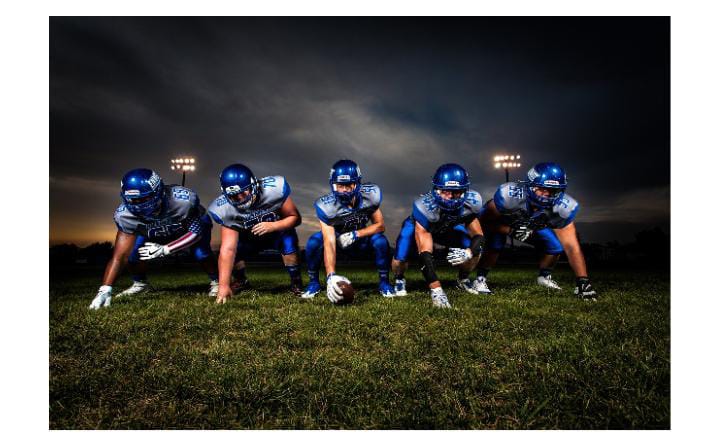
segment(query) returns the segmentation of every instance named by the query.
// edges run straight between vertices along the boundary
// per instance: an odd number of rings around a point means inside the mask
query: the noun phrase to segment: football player
[[[435,272],[432,252],[436,243],[448,247],[447,261],[452,265],[459,267],[457,286],[468,292],[478,294],[478,281],[469,279],[470,273],[477,263],[483,247],[484,241],[483,231],[477,217],[482,209],[482,199],[479,193],[470,189],[470,182],[468,174],[459,164],[444,164],[437,169],[432,180],[433,187],[431,191],[418,197],[414,202],[411,216],[404,221],[396,243],[395,255],[392,264],[395,280],[396,296],[407,296],[404,274],[407,268],[407,260],[411,253],[419,253],[422,273],[430,289],[433,306],[449,309],[451,306]]]
[[[370,183],[363,184],[360,168],[353,160],[340,160],[331,167],[329,182],[332,192],[317,199],[314,205],[322,230],[309,237],[306,248],[306,256],[310,281],[302,298],[313,298],[321,289],[318,272],[323,256],[327,275],[326,286],[326,294],[331,302],[336,303],[342,299],[342,292],[337,284],[341,281],[349,283],[348,279],[335,273],[337,250],[343,250],[350,254],[373,252],[379,276],[379,292],[384,297],[394,297],[394,290],[388,279],[390,265],[389,244],[384,234],[385,226],[380,206],[382,199],[382,194],[378,185]]]
[[[118,229],[112,257],[106,266],[102,285],[90,306],[91,310],[109,306],[112,298],[112,286],[125,263],[129,262],[129,267],[134,281],[131,287],[121,292],[117,297],[137,294],[149,291],[151,287],[146,276],[146,261],[167,256],[188,248],[210,277],[210,294],[216,293],[218,288],[217,264],[215,257],[210,248],[210,241],[212,222],[208,216],[197,195],[193,190],[177,185],[165,185],[157,173],[149,169],[134,169],[125,174],[121,181],[121,195],[122,202],[114,214],[114,219]]]
[[[298,256],[298,239],[295,227],[301,224],[301,217],[290,195],[290,187],[284,176],[270,176],[257,180],[249,168],[241,164],[231,164],[220,173],[220,184],[222,195],[213,201],[208,210],[213,220],[221,226],[221,245],[219,259],[219,289],[216,303],[224,303],[232,296],[233,292],[249,286],[245,270],[245,261],[250,252],[274,249],[281,253],[283,262],[290,278],[290,288],[292,293],[299,296],[303,291]]]
[[[574,221],[579,208],[578,202],[564,192],[567,187],[566,173],[557,163],[538,163],[528,171],[527,181],[511,182],[500,185],[491,200],[486,204],[480,219],[487,238],[486,249],[478,265],[478,278],[481,292],[490,293],[487,283],[487,275],[496,262],[508,235],[520,241],[532,244],[543,253],[539,265],[538,284],[549,289],[560,290],[561,288],[552,278],[552,270],[564,250],[576,277],[575,295],[583,299],[595,299],[597,295],[590,283],[587,272],[585,260],[577,236]]]

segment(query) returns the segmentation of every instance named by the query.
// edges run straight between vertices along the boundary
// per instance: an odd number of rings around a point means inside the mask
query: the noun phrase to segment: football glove
[[[524,242],[533,234],[533,230],[526,226],[520,226],[512,230],[511,234],[514,239]]]
[[[457,248],[451,248],[447,256],[447,260],[451,265],[456,266],[461,264],[467,261],[473,257],[472,253],[469,249]]]
[[[343,249],[347,248],[348,247],[354,243],[358,238],[357,231],[351,231],[353,232],[348,232],[340,235],[339,238],[340,244]]]
[[[584,300],[597,299],[597,294],[591,284],[589,278],[583,277],[578,277],[576,281],[577,285],[575,289],[575,295]]]
[[[88,309],[96,310],[102,307],[109,307],[111,303],[112,293],[112,286],[104,285],[100,287],[96,296],[91,303]]]
[[[143,246],[138,249],[138,253],[140,257],[140,260],[149,260],[165,256],[170,254],[169,250],[167,246],[154,243],[150,242],[146,242]]]
[[[327,277],[326,287],[326,291],[328,299],[333,303],[337,303],[343,300],[342,291],[337,284],[342,281],[349,283],[351,282],[346,277],[340,276],[332,273]]]

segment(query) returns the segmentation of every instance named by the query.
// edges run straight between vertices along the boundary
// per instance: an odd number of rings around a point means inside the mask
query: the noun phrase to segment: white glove
[[[146,242],[143,246],[138,249],[138,253],[140,257],[140,260],[149,260],[165,256],[170,254],[167,246],[154,243],[150,242]]]
[[[90,304],[89,309],[97,310],[103,307],[109,307],[111,303],[112,294],[112,286],[104,285],[100,287],[96,296]]]
[[[357,232],[355,231],[351,231],[353,232],[348,232],[340,235],[339,238],[340,244],[343,249],[347,248],[348,247],[354,243],[358,238]]]
[[[328,299],[333,303],[337,303],[343,300],[342,291],[337,284],[342,281],[349,283],[351,282],[345,277],[337,275],[333,273],[328,276],[326,284],[326,291]]]
[[[515,229],[511,232],[513,238],[523,242],[527,240],[533,232],[532,230],[527,227],[529,226],[521,226]]]
[[[472,258],[472,253],[469,249],[457,248],[451,248],[447,256],[447,260],[451,265],[456,266],[461,264]]]

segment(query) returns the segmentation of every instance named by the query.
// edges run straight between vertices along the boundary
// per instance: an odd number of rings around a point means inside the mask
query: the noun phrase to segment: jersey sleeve
[[[499,186],[493,197],[496,207],[500,213],[505,213],[518,209],[524,197],[524,188],[516,183],[506,183]]]
[[[130,234],[135,234],[137,229],[137,222],[133,218],[134,216],[127,209],[124,204],[120,204],[114,213],[114,221],[119,231]]]
[[[228,217],[228,213],[227,206],[230,205],[224,195],[217,198],[210,204],[208,208],[208,212],[213,221],[220,225],[226,225],[227,221],[229,221]]]
[[[469,190],[467,196],[466,203],[471,213],[477,217],[481,214],[483,207],[482,197],[477,191],[473,190]]]
[[[414,201],[413,207],[412,214],[413,219],[423,226],[426,230],[430,230],[430,220],[425,206],[423,202],[423,196]]]
[[[315,205],[316,214],[319,220],[329,226],[331,223],[330,219],[326,211],[326,204],[323,203],[323,199],[321,198],[315,201],[314,207]]]
[[[563,197],[558,200],[552,210],[558,215],[561,220],[559,228],[561,228],[566,226],[573,222],[576,216],[579,209],[579,203],[573,198],[568,195],[564,195]]]

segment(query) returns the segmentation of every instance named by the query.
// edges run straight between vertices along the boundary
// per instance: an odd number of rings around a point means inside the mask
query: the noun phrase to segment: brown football
[[[351,304],[354,300],[355,291],[351,284],[340,280],[337,284],[342,291],[343,300],[337,303],[339,304]]]

